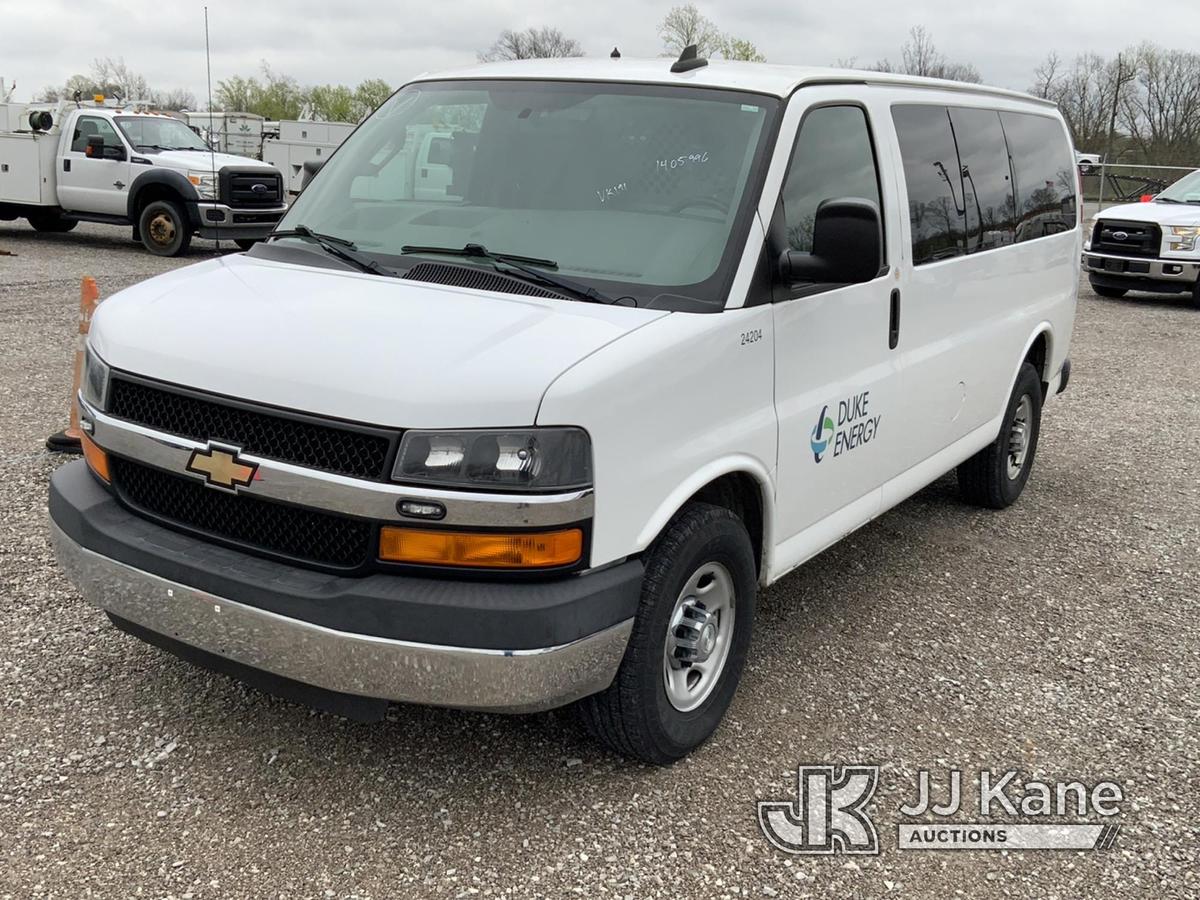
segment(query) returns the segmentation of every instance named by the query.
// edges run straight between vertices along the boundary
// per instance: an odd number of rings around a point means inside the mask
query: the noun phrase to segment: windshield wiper
[[[480,244],[470,243],[461,248],[412,245],[401,246],[401,253],[444,255],[490,260],[497,271],[515,277],[523,277],[527,281],[534,281],[563,290],[584,301],[612,304],[614,300],[596,289],[583,283],[545,272],[533,267],[557,268],[558,264],[553,260],[502,253],[492,253]]]
[[[1173,203],[1179,204],[1185,202],[1174,198],[1168,197],[1159,196],[1154,198],[1154,202]]]
[[[375,261],[360,255],[354,242],[347,239],[315,232],[302,224],[290,229],[272,232],[267,236],[266,241],[280,238],[295,237],[317,245],[328,254],[353,264],[361,271],[386,277],[400,277],[397,273],[381,266]]]

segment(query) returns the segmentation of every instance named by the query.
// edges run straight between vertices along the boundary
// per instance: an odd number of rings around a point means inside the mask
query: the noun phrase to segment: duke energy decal
[[[836,413],[836,424],[830,413],[829,404],[823,407],[818,420],[811,433],[810,445],[816,463],[820,463],[827,453],[831,451],[834,458],[839,457],[870,442],[877,434],[881,418],[881,414],[871,415],[869,408],[869,390],[837,402]]]

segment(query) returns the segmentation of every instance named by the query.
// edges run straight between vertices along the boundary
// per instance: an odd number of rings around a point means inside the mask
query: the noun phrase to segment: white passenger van
[[[1074,158],[1064,122],[1051,104],[1007,91],[888,74],[681,60],[534,60],[427,76],[402,88],[346,141],[290,209],[274,237],[250,250],[158,276],[104,301],[93,321],[80,400],[87,458],[55,472],[49,500],[58,559],[84,595],[124,630],[195,661],[350,716],[378,717],[387,700],[522,713],[575,703],[593,734],[620,752],[659,764],[681,758],[713,733],[733,697],[750,647],[757,591],[955,467],[966,501],[999,510],[1018,500],[1033,467],[1043,403],[1066,386],[1081,246]],[[412,156],[434,127],[449,140],[439,151],[438,191],[420,192],[423,173],[392,162]]]

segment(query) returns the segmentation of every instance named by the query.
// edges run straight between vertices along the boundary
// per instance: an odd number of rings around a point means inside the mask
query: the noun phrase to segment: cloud
[[[671,2],[649,4],[628,0],[599,3],[574,0],[459,0],[436,3],[329,0],[210,0],[209,9],[214,83],[233,74],[255,74],[263,61],[305,84],[336,82],[352,84],[377,76],[395,85],[423,72],[470,63],[505,28],[552,25],[580,41],[589,55],[605,55],[617,44],[626,56],[656,56],[660,49],[656,28]],[[863,0],[856,4],[780,4],[771,0],[716,0],[697,4],[717,25],[755,43],[771,62],[831,66],[837,59],[855,58],[865,66],[885,57],[898,59],[900,46],[912,25],[925,24],[948,59],[973,63],[989,83],[1025,89],[1037,64],[1052,49],[1066,59],[1091,49],[1108,55],[1143,39],[1170,43],[1157,16],[1133,17],[1111,0],[1008,0],[1004,3],[972,4],[942,0]],[[158,88],[185,87],[204,101],[206,86],[202,3],[98,0],[85,4],[63,0],[0,0],[0,76],[19,85],[17,97],[26,100],[46,85],[63,83],[71,74],[88,71],[95,57],[120,57]],[[1170,35],[1195,34],[1200,28],[1200,6],[1172,7]]]

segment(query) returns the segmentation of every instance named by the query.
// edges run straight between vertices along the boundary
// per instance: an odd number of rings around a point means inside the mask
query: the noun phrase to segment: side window
[[[965,251],[962,179],[948,109],[940,106],[903,105],[894,107],[892,113],[897,132],[907,187],[914,264],[918,265],[960,255]]]
[[[1071,151],[1061,124],[1053,118],[1031,114],[1003,112],[1001,117],[1016,182],[1017,219],[1014,239],[1019,242],[1071,230],[1076,227],[1076,174]]]
[[[86,152],[87,140],[94,135],[99,135],[104,138],[104,146],[121,146],[121,142],[112,124],[106,119],[89,116],[82,116],[77,120],[72,138],[71,151],[82,153]]]
[[[1015,201],[1005,137],[998,111],[957,107],[949,110],[959,156],[965,212],[965,240],[967,253],[971,253],[1007,245],[1014,242]]]
[[[881,205],[878,173],[866,113],[861,107],[848,105],[817,108],[809,113],[802,123],[784,185],[782,197],[788,242],[791,249],[810,252],[813,245],[813,225],[818,206],[825,200],[837,198],[864,198]]]

